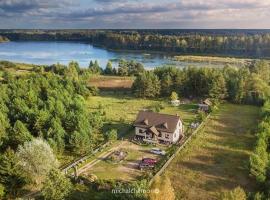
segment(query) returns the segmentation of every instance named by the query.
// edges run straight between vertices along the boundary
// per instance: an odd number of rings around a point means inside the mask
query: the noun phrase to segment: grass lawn
[[[255,141],[255,136],[251,133],[258,123],[259,115],[259,108],[252,106],[235,105],[229,104],[223,104],[216,113],[212,114],[204,130],[201,131],[191,142],[186,148],[181,151],[166,171],[166,173],[170,178],[175,190],[178,199],[218,199],[220,191],[230,190],[238,186],[242,187],[248,192],[253,190],[255,186],[255,181],[249,177],[249,170],[248,168],[249,156],[253,148]]]
[[[85,178],[86,177],[90,174],[95,174],[99,179],[106,180],[112,180],[132,181],[143,175],[144,171],[140,171],[138,168],[138,165],[142,158],[146,158],[144,157],[151,158],[159,159],[162,157],[161,156],[150,153],[150,148],[151,150],[152,146],[140,146],[128,141],[123,141],[121,145],[120,143],[118,149],[122,149],[120,150],[128,153],[126,157],[123,161],[118,163],[114,162],[113,162],[109,159],[105,159],[101,161],[86,172],[84,174]],[[161,148],[165,149],[165,147]]]
[[[159,113],[173,114],[174,115],[179,114],[185,125],[189,124],[189,123],[195,119],[196,115],[196,105],[190,104],[182,105],[178,107],[174,107],[169,104],[168,100],[160,99],[161,100],[142,99],[136,98],[130,95],[116,94],[111,93],[107,92],[103,92],[98,96],[93,96],[88,98],[87,104],[90,111],[94,111],[102,107],[106,114],[107,125],[105,126],[105,130],[110,128],[114,128],[118,129],[120,136],[125,136],[128,134],[132,134],[131,126],[140,110],[151,107],[157,104],[162,103],[164,107]]]

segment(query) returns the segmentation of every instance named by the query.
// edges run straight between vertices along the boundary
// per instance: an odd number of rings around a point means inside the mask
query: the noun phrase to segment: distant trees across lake
[[[1,30],[0,34],[14,41],[27,40],[33,41],[37,40],[48,41],[81,41],[88,42],[94,45],[101,46],[112,49],[131,50],[136,50],[159,51],[172,53],[191,54],[225,55],[229,55],[255,57],[259,58],[264,57],[270,57],[270,32],[266,31],[230,30],[185,30],[135,30],[130,30],[126,31],[122,30],[56,30],[45,31],[43,30],[21,31],[5,31]]]

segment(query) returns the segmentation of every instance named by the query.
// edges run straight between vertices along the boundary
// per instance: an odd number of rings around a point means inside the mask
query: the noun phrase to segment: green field
[[[158,104],[162,104],[163,108],[160,111],[160,113],[172,114],[174,115],[178,114],[184,122],[184,126],[195,120],[197,107],[195,104],[190,104],[180,105],[179,107],[175,107],[170,105],[169,100],[165,99],[152,100],[150,99],[142,99],[136,98],[131,95],[117,94],[110,92],[103,92],[98,96],[93,96],[89,97],[87,101],[89,110],[93,112],[100,108],[104,110],[106,114],[106,123],[105,130],[109,128],[115,128],[119,130],[119,135],[126,135],[128,130],[130,130],[132,124],[136,118],[137,115],[140,110],[150,108]]]
[[[211,116],[205,127],[191,142],[184,150],[179,153],[179,154],[166,171],[170,178],[176,192],[178,199],[218,199],[221,191],[230,190],[238,186],[242,187],[248,192],[253,190],[255,186],[255,180],[250,179],[248,167],[249,156],[254,145],[255,137],[252,133],[252,129],[256,128],[257,122],[259,118],[259,107],[227,104],[226,104],[225,105],[221,105],[219,110]]]

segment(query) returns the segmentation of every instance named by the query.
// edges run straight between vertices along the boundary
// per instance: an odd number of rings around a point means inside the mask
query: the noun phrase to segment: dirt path
[[[106,159],[112,152],[128,144],[128,142],[126,141],[121,141],[119,145],[115,147],[113,147],[110,149],[104,152],[95,159],[90,162],[84,166],[82,168],[78,169],[78,175],[81,174],[85,173],[87,171],[97,164],[101,161]]]

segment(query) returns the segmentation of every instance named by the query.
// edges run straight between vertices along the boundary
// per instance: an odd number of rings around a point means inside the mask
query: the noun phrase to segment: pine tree
[[[32,139],[32,136],[25,125],[19,120],[17,120],[14,125],[14,126],[12,130],[12,134],[10,136],[10,140],[13,145],[13,146],[17,147],[19,144],[23,144],[24,142],[29,141]]]
[[[169,96],[171,94],[172,90],[173,83],[172,80],[171,76],[168,74],[164,76],[163,77],[161,80],[161,94],[165,96]]]
[[[111,61],[109,61],[106,66],[105,71],[104,69],[104,73],[108,75],[112,75],[113,73],[113,69]]]
[[[4,185],[5,185],[5,190],[7,194],[7,196],[13,197],[12,199],[17,196],[17,195],[20,191],[20,189],[24,186],[26,182],[24,177],[23,177],[20,169],[18,166],[18,160],[16,156],[14,151],[8,148],[3,155],[0,156],[0,183]]]

